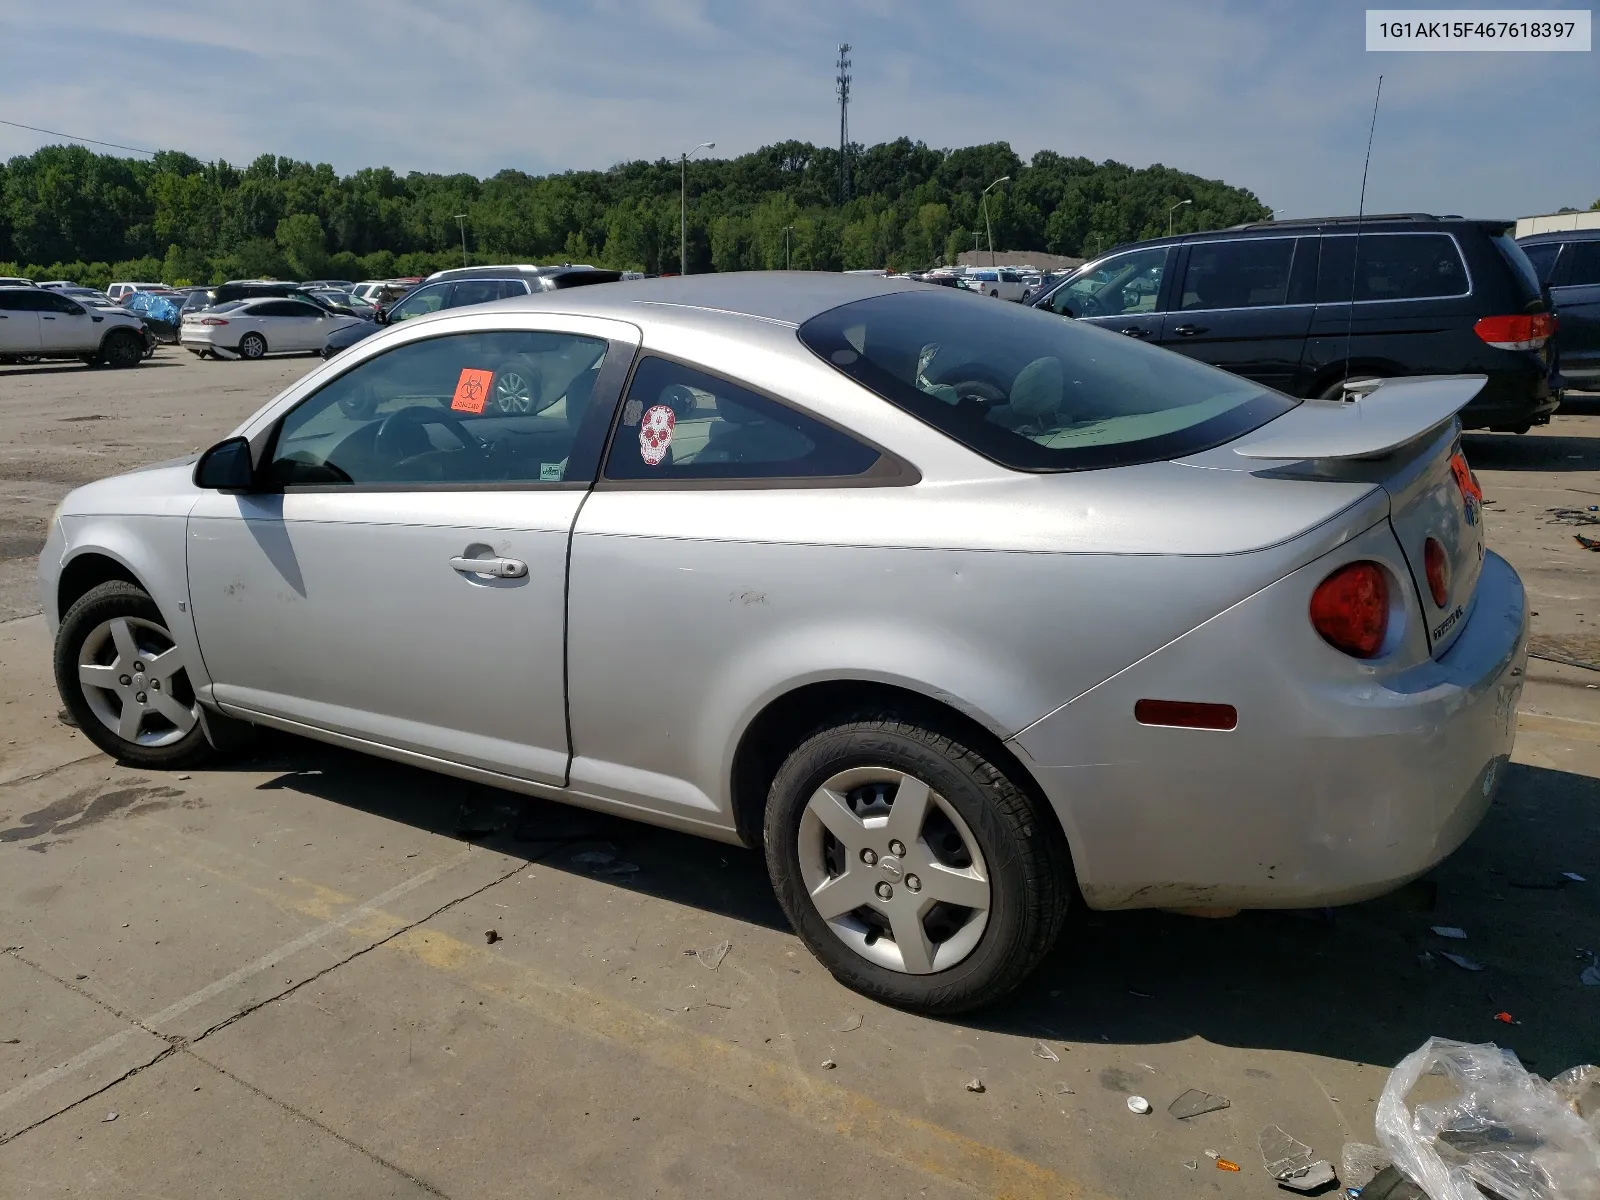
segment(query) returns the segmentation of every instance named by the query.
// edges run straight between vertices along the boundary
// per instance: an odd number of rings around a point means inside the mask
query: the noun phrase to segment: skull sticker
[[[655,405],[644,412],[639,429],[639,442],[642,461],[649,466],[658,466],[663,462],[670,448],[677,418],[668,405]]]

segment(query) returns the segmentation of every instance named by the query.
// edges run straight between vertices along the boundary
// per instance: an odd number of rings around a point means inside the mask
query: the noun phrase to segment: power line
[[[0,124],[57,137],[65,138],[70,142],[86,143],[125,150],[154,157],[157,152],[144,149],[77,136],[23,124],[0,118]]]

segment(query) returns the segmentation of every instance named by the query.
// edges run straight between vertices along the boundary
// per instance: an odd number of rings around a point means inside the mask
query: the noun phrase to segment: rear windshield
[[[1178,457],[1230,441],[1295,407],[1297,400],[1177,354],[1047,312],[1006,304],[985,303],[965,292],[928,287],[865,299],[820,314],[799,327],[801,342],[831,365],[900,408],[1002,466],[1025,471],[1062,471],[1126,465]]]

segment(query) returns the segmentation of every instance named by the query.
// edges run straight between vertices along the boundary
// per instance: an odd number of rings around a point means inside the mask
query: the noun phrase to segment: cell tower
[[[840,107],[840,147],[841,159],[840,202],[841,206],[847,202],[849,197],[848,136],[848,110],[851,80],[849,54],[852,46],[840,43],[837,63],[836,88]]]

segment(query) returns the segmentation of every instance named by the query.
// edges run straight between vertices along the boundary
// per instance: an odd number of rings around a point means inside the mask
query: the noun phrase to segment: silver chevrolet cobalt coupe
[[[147,767],[192,766],[250,725],[270,726],[484,783],[764,849],[772,883],[797,933],[841,982],[884,1001],[928,1011],[957,1012],[1000,997],[1042,960],[1071,909],[1292,907],[1360,901],[1421,874],[1459,845],[1483,816],[1510,750],[1526,649],[1524,589],[1509,565],[1484,549],[1480,490],[1459,449],[1456,416],[1481,378],[1388,382],[1353,402],[1299,401],[1175,354],[1057,316],[907,281],[796,272],[616,283],[439,314],[393,327],[306,375],[200,458],[103,480],[70,494],[53,521],[40,569],[61,697],[85,733],[112,756]]]

